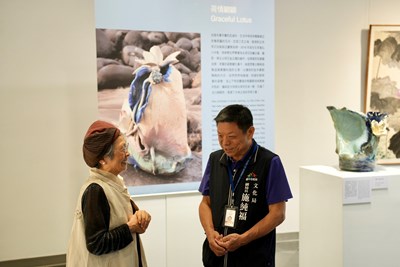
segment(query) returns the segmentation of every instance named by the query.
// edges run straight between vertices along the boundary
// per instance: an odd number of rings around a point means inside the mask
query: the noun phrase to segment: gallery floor
[[[276,253],[276,267],[299,267],[299,237],[298,233],[285,233],[283,234],[277,234]]]
[[[282,233],[277,235],[276,252],[276,267],[299,267],[299,233]],[[29,259],[17,260],[16,261],[0,262],[0,267],[53,267],[65,267],[65,255],[58,255],[54,256],[48,257]]]

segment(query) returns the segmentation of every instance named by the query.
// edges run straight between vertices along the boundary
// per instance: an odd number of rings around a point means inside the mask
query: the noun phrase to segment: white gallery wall
[[[346,107],[358,111],[364,111],[364,95],[368,42],[368,32],[370,24],[400,24],[400,1],[392,0],[292,0],[288,1],[275,1],[276,10],[275,17],[275,40],[276,134],[276,151],[282,158],[293,189],[295,198],[287,204],[287,219],[279,229],[281,231],[299,231],[299,166],[310,165],[338,165],[338,158],[335,152],[335,131],[332,120],[326,106]]]
[[[96,50],[94,24],[94,4],[92,0],[39,0],[35,1],[13,0],[1,0],[0,5],[0,105],[1,139],[0,143],[1,161],[0,209],[1,213],[0,232],[0,261],[54,255],[65,253],[67,241],[72,223],[72,213],[76,204],[78,190],[89,170],[82,163],[81,140],[88,126],[97,116],[96,83]]]
[[[1,164],[0,209],[1,213],[0,232],[0,261],[63,254],[65,253],[78,191],[88,172],[82,158],[81,150],[82,138],[88,125],[97,118],[96,65],[94,0],[38,0],[34,1],[12,0],[1,0],[0,5],[0,111],[1,132],[0,137]],[[335,130],[326,106],[331,105],[363,111],[367,42],[367,31],[370,24],[400,24],[400,0],[288,0],[276,2],[275,64],[276,116],[275,120],[276,138],[275,151],[281,156],[295,197],[287,203],[287,220],[278,228],[278,232],[298,232],[299,225],[299,166],[315,164],[332,165],[338,164],[335,152]],[[201,266],[201,245],[204,235],[198,220],[197,209],[200,198],[198,193],[135,198],[138,204],[152,213],[153,221],[148,231],[143,238],[150,266],[168,267]]]

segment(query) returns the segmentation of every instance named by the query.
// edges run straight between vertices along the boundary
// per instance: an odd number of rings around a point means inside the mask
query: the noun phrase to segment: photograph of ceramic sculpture
[[[336,133],[336,152],[339,156],[339,167],[341,170],[361,172],[366,172],[373,171],[375,167],[377,150],[379,139],[387,134],[387,114],[376,112],[369,112],[365,114],[353,111],[346,108],[337,109],[331,105],[327,107],[333,120]]]
[[[370,41],[369,45],[366,99],[365,111],[376,111],[388,114],[388,133],[385,137],[380,138],[376,156],[378,163],[386,164],[391,163],[400,163],[400,26],[371,25],[370,30]]]
[[[194,33],[159,32],[105,29],[96,29],[98,94],[98,105],[100,119],[108,121],[116,125],[127,137],[129,145],[129,162],[127,171],[121,174],[128,186],[132,186],[177,183],[200,181],[202,173],[201,92],[201,64],[200,34]]]

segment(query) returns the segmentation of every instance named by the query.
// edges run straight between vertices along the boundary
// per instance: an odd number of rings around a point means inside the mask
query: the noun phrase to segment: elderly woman
[[[91,167],[89,177],[81,188],[75,213],[67,255],[67,266],[75,267],[84,266],[91,266],[146,267],[147,265],[142,245],[138,234],[144,233],[148,227],[151,217],[145,210],[139,210],[132,200],[119,174],[126,169],[128,156],[127,145],[125,138],[116,127],[105,121],[95,121],[89,128],[84,138],[83,155],[86,164]]]

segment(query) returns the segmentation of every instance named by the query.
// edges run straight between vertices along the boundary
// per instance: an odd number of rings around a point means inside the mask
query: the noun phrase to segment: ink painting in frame
[[[400,164],[400,25],[370,25],[369,34],[366,82],[365,99],[365,112],[374,111],[388,114],[388,134],[380,137],[378,149],[376,156],[377,164]]]

